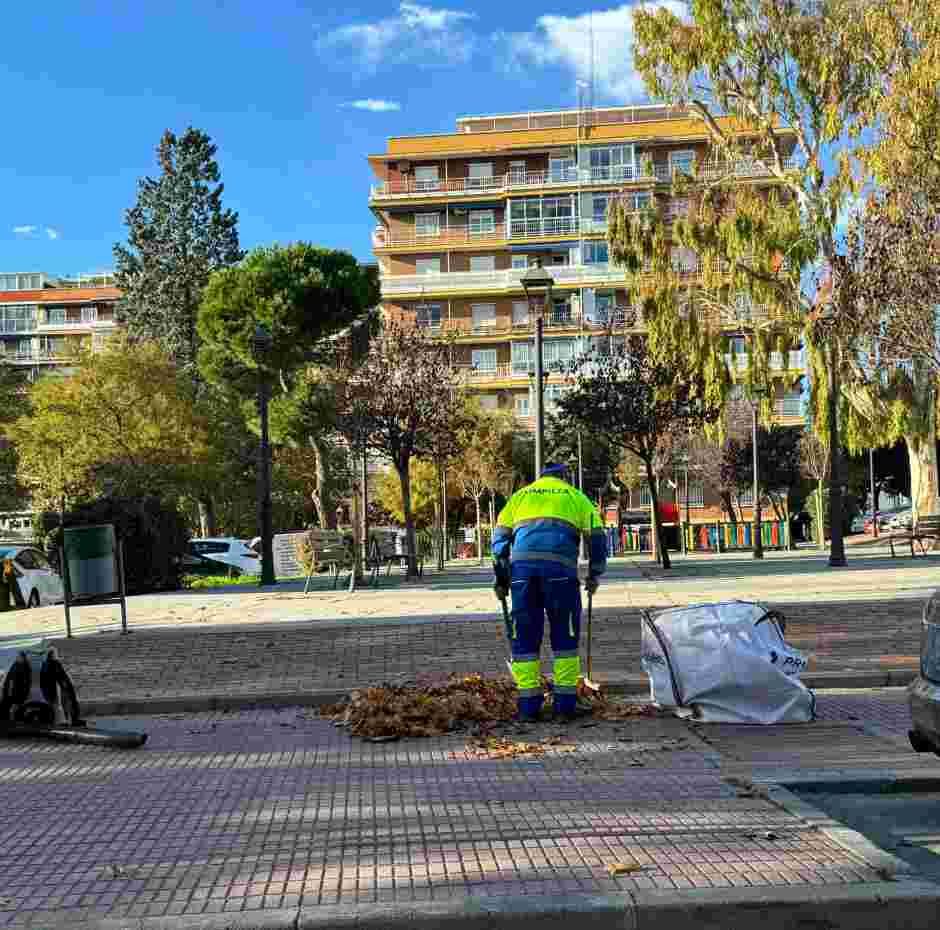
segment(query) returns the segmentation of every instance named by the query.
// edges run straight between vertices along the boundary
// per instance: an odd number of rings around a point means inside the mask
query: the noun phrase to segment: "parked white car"
[[[35,547],[0,545],[0,560],[12,559],[20,590],[27,607],[36,607],[44,605],[62,603],[64,599],[64,589],[62,580],[41,551]]]
[[[258,574],[260,570],[260,559],[258,553],[253,550],[245,540],[228,537],[190,539],[188,555],[184,564],[187,572],[193,574],[217,574],[228,573],[231,568],[239,574]]]
[[[913,520],[911,510],[907,509],[897,513],[891,518],[887,524],[888,528],[895,529],[911,529]]]

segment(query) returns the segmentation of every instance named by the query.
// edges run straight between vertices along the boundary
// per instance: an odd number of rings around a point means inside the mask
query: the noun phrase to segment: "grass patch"
[[[193,590],[233,586],[251,586],[260,584],[260,576],[252,574],[231,578],[225,575],[205,576],[187,575],[183,577],[183,588]]]

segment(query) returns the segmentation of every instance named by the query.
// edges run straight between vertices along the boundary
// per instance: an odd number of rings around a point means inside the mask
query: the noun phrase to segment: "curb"
[[[195,713],[225,710],[229,711],[289,706],[317,707],[342,701],[354,688],[321,690],[270,692],[199,693],[137,698],[105,698],[82,701],[80,706],[88,716],[131,716],[176,713]],[[916,670],[893,670],[873,673],[815,673],[801,676],[801,681],[814,690],[837,689],[862,689],[906,686],[918,676]],[[641,698],[646,701],[649,690],[649,680],[645,676],[623,678],[618,681],[603,683],[608,694]]]
[[[892,925],[910,930],[933,930],[940,905],[940,886],[924,881],[901,881],[857,885],[681,890],[640,890],[618,895],[468,897],[442,902],[417,902],[406,905],[335,906],[196,917],[166,917],[94,920],[68,924],[72,930],[435,930],[441,926],[454,930],[511,930],[522,927],[543,930],[569,930],[573,926],[590,930],[752,930],[758,926],[772,930],[788,930],[795,927],[824,927],[828,930],[881,930]]]

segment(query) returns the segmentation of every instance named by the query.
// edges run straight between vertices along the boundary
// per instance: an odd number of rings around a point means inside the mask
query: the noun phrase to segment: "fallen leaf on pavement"
[[[609,875],[616,876],[634,873],[642,870],[642,866],[636,863],[628,863],[617,862],[608,864],[607,869]]]
[[[15,903],[13,898],[0,896],[0,907],[6,908],[7,907],[12,907]]]

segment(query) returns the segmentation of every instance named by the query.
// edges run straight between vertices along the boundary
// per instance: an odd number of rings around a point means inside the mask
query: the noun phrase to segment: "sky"
[[[181,134],[190,124],[208,133],[217,146],[226,206],[238,211],[242,247],[305,240],[370,260],[370,231],[375,223],[366,203],[373,175],[365,156],[383,151],[389,136],[453,131],[457,116],[575,107],[578,81],[590,77],[590,31],[594,37],[594,103],[645,102],[645,94],[630,59],[633,5],[596,6],[477,3],[354,3],[326,9],[320,0],[85,0],[77,4],[56,0],[51,4],[7,3],[0,77],[6,130],[0,152],[2,271],[45,271],[56,276],[111,269],[113,243],[125,240],[124,213],[133,203],[139,177],[157,174],[154,149],[166,128]]]

